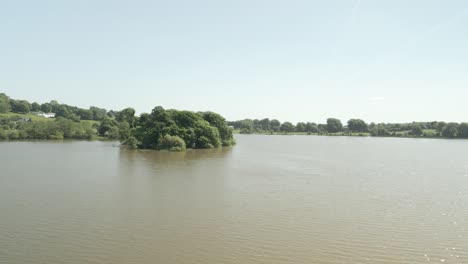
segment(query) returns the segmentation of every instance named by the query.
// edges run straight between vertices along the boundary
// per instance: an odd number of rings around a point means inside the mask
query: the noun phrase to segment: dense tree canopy
[[[28,101],[24,100],[16,100],[10,99],[10,101],[11,111],[17,113],[21,113],[25,114],[30,112],[31,107]]]
[[[368,127],[366,123],[363,120],[359,119],[351,119],[347,122],[348,126],[348,129],[352,132],[366,132],[368,131]]]
[[[461,123],[458,127],[458,136],[462,138],[468,138],[468,123]]]
[[[43,103],[45,104],[41,104],[41,111],[47,113],[53,112],[52,111],[52,105],[51,105],[48,103]]]
[[[232,133],[223,117],[218,114],[210,112],[204,112],[196,113],[189,111],[167,110],[159,106],[154,108],[150,114],[142,114],[136,123],[134,128],[131,129],[127,140],[124,141],[124,144],[135,147],[147,149],[157,149],[182,150],[186,148],[214,148],[222,146],[229,146],[234,144],[234,139]],[[184,144],[179,144],[182,140]]]
[[[449,123],[443,127],[442,132],[442,136],[450,138],[454,138],[458,136],[459,132],[458,130],[459,126],[457,123]]]
[[[328,118],[327,121],[327,131],[330,133],[336,133],[342,131],[342,124],[340,120],[335,118]]]
[[[40,111],[41,111],[41,105],[36,102],[35,102],[31,104],[31,111],[37,111],[35,112]]]
[[[289,122],[285,122],[283,123],[282,123],[280,127],[280,131],[288,133],[294,132],[295,129],[293,124]]]

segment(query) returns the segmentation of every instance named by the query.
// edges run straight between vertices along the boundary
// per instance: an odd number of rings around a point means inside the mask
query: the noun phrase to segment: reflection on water
[[[20,142],[0,143],[0,263],[268,263],[466,263],[468,259],[468,155],[468,141],[445,140],[290,136],[238,136],[236,147],[211,150],[196,150],[178,153],[121,149],[108,142]]]
[[[211,149],[191,150],[191,149],[184,152],[168,152],[164,151],[144,150],[134,150],[123,148],[119,148],[120,161],[126,164],[130,164],[134,162],[141,163],[139,162],[144,162],[156,164],[165,164],[169,165],[180,164],[181,162],[185,163],[196,160],[203,159],[210,159],[223,158],[227,155],[231,154],[232,150],[232,147],[223,147],[225,148]]]

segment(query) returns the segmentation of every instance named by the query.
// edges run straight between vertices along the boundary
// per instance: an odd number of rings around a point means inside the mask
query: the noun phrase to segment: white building
[[[53,113],[45,113],[42,112],[38,113],[34,113],[38,116],[39,116],[47,118],[55,118],[55,115],[57,114]]]

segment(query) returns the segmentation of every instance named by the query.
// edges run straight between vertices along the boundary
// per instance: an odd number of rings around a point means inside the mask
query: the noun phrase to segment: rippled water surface
[[[468,263],[468,141],[450,140],[299,136],[237,136],[238,145],[233,148],[177,153],[122,150],[114,143],[92,142],[18,142],[0,143],[0,263],[212,263],[416,263]]]

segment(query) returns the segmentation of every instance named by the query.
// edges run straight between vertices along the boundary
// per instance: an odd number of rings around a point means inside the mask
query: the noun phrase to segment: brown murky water
[[[282,263],[468,263],[468,141],[450,140],[295,136],[237,136],[238,145],[233,148],[179,153],[120,150],[114,143],[92,142],[20,142],[0,143],[0,263],[172,263],[177,264],[214,263]]]

